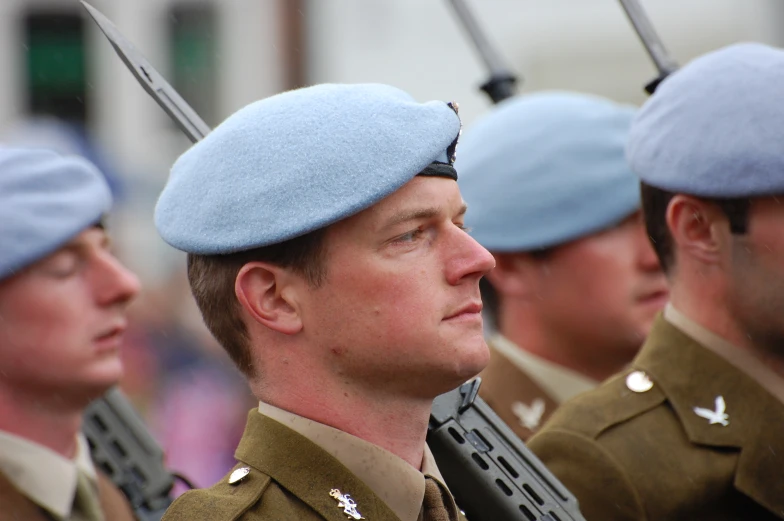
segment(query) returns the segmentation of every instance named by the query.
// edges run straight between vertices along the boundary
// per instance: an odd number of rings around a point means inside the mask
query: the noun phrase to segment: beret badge
[[[462,121],[460,121],[460,129],[457,135],[454,140],[447,149],[447,155],[450,165],[453,165],[456,159],[456,149],[458,141],[462,133]],[[452,109],[459,118],[459,104],[454,101],[447,103],[447,106]]]

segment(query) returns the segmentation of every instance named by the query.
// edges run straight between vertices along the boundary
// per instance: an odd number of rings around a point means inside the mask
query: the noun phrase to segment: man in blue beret
[[[643,209],[648,232],[671,284],[671,300],[630,368],[598,387],[561,407],[541,432],[530,440],[530,446],[578,498],[588,520],[784,520],[784,337],[784,157],[781,153],[780,129],[784,128],[784,112],[779,87],[784,79],[784,51],[757,44],[736,44],[700,57],[663,81],[633,122],[626,154],[641,181]]]
[[[100,220],[113,203],[107,182],[94,166],[81,158],[61,156],[51,151],[0,147],[0,518],[16,520],[134,520],[126,499],[92,463],[87,441],[80,431],[85,407],[118,382],[123,372],[118,351],[126,325],[126,307],[139,290],[139,281],[113,255]]]
[[[570,92],[552,91],[515,97],[498,104],[464,133],[456,166],[460,174],[459,186],[470,209],[465,222],[474,238],[494,255],[497,265],[480,284],[486,309],[494,320],[495,331],[490,338],[491,361],[482,374],[481,396],[524,441],[542,425],[559,404],[596,385],[628,364],[637,352],[668,295],[665,278],[645,233],[641,217],[638,182],[625,161],[624,148],[635,109],[595,96]]]
[[[387,85],[361,85],[320,85],[284,93],[253,103],[234,114],[178,159],[156,207],[155,222],[162,237],[171,245],[188,253],[188,278],[205,322],[245,375],[260,405],[249,412],[245,433],[236,453],[237,465],[221,482],[206,490],[187,492],[168,509],[165,520],[281,520],[358,519],[400,521],[455,521],[461,517],[425,442],[432,400],[476,375],[488,362],[488,350],[483,337],[479,280],[493,265],[493,257],[463,230],[464,206],[452,164],[460,125],[455,106],[442,102],[417,103],[406,93]]]

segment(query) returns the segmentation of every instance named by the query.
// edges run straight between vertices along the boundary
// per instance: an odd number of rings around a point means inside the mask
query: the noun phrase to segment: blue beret
[[[460,129],[460,121],[454,110],[443,102],[418,103],[408,94],[390,86],[374,84],[346,85],[324,84],[287,92],[250,104],[232,115],[177,160],[156,206],[155,223],[162,238],[173,247],[193,254],[224,254],[278,243],[326,226],[366,209],[397,190],[434,162],[448,163],[447,150],[454,142]]]
[[[497,105],[463,134],[456,163],[461,191],[469,208],[465,221],[475,239],[490,251],[521,252],[551,247],[613,226],[636,211],[640,206],[638,181],[627,166],[624,156],[624,149],[634,109],[599,97],[567,92],[544,92],[507,99]]]
[[[705,197],[729,198],[784,193],[784,157],[781,138],[784,131],[784,100],[781,89],[784,84],[784,52],[761,44],[745,43],[729,46],[697,58],[664,80],[639,112],[633,123],[627,149],[627,156],[632,168],[645,183],[669,191]]]
[[[98,222],[104,213],[111,209],[112,199],[108,185],[101,173],[91,164],[82,158],[61,156],[49,150],[0,147],[0,280],[53,252],[88,227]]]

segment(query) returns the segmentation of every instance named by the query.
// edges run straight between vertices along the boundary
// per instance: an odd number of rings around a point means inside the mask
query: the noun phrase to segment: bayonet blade
[[[490,73],[490,79],[481,87],[492,99],[496,103],[514,95],[515,91],[514,86],[517,80],[513,74],[505,67],[499,53],[494,49],[466,4],[463,0],[449,0],[455,13],[471,39],[480,57],[485,64]]]
[[[678,69],[678,65],[669,55],[661,39],[660,39],[648,17],[638,0],[619,0],[626,14],[633,26],[646,50],[659,73],[659,77],[650,84],[646,89],[651,93],[659,83],[671,73]]]
[[[121,59],[143,87],[175,122],[187,136],[194,143],[204,138],[212,130],[174,89],[152,66],[136,48],[133,44],[122,35],[112,22],[97,9],[85,1],[81,0],[82,4],[107,38]]]
[[[454,10],[469,36],[472,39],[480,57],[484,62],[491,74],[495,74],[505,72],[506,70],[498,53],[491,45],[483,32],[479,26],[475,18],[463,0],[450,0]]]

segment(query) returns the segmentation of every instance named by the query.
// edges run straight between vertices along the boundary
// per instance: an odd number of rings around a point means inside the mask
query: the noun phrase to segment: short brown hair
[[[668,273],[674,264],[673,249],[673,240],[666,221],[666,214],[668,206],[675,193],[657,188],[642,182],[640,185],[642,206],[647,233],[664,272]],[[745,234],[748,226],[748,214],[750,203],[750,198],[708,198],[700,197],[699,199],[717,205],[728,218],[731,232],[735,234]]]
[[[222,346],[239,369],[247,376],[254,376],[256,372],[251,355],[247,328],[240,314],[240,305],[235,293],[235,282],[240,269],[247,263],[257,261],[291,269],[304,277],[311,286],[316,287],[322,284],[326,276],[325,249],[325,227],[292,239],[272,245],[224,255],[203,255],[189,254],[187,258],[187,272],[191,289],[206,326]]]

